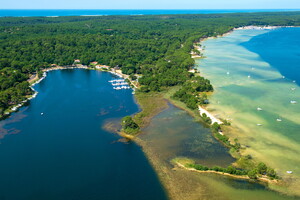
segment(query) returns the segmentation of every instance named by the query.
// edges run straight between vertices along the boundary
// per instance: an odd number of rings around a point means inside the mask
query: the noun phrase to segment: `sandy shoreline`
[[[288,28],[297,27],[295,26],[241,26],[243,27],[234,28],[223,34],[219,35],[215,37],[210,37],[200,38],[200,40],[196,43],[200,43],[204,41],[209,39],[213,39],[221,37],[224,37],[230,35],[233,31],[238,30],[273,30],[281,28]],[[203,50],[205,49],[200,49],[200,51]]]
[[[201,58],[205,58],[201,52],[204,51],[204,48],[202,48],[199,46],[197,45],[204,41],[210,39],[218,38],[219,37],[223,37],[228,35],[232,33],[233,31],[238,30],[271,30],[281,28],[294,27],[296,26],[244,26],[242,27],[234,28],[223,34],[219,35],[215,37],[210,37],[200,38],[199,41],[194,44],[194,49],[198,50],[200,53],[201,54],[194,53],[193,50],[190,52],[191,56],[191,58],[196,59]]]
[[[218,124],[222,124],[223,122],[214,116],[209,112],[205,109],[203,108],[202,108],[199,104],[198,109],[201,117],[203,114],[207,114],[205,115],[210,118],[212,122],[210,123],[212,124],[216,123]]]

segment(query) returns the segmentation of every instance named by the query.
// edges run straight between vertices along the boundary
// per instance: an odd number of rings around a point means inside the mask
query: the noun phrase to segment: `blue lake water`
[[[78,69],[75,70],[65,70],[49,72],[47,78],[34,87],[39,93],[37,97],[30,102],[30,106],[22,108],[19,112],[15,113],[9,118],[0,122],[0,132],[2,136],[0,147],[1,168],[0,173],[0,199],[14,199],[18,200],[49,199],[107,199],[111,200],[118,199],[150,199],[167,199],[155,173],[149,164],[140,147],[133,143],[127,143],[117,142],[121,137],[103,130],[103,124],[108,119],[118,118],[138,112],[138,107],[135,103],[130,90],[115,91],[108,81],[113,78],[111,74],[103,72]]]
[[[299,86],[300,82],[300,36],[299,38],[300,32],[300,28],[283,28],[281,29],[277,29],[273,31],[253,37],[252,39],[247,42],[241,44],[249,50],[258,54],[261,58],[279,71],[285,77],[290,80],[295,80]]]
[[[172,14],[202,14],[225,13],[235,13],[242,12],[240,13],[255,12],[266,12],[289,11],[295,11],[298,9],[187,9],[183,10],[177,9],[162,10],[164,9],[152,10],[108,10],[110,9],[105,10],[95,9],[90,10],[84,9],[86,10],[74,9],[59,9],[55,10],[45,9],[41,9],[33,10],[29,9],[25,10],[19,9],[0,9],[0,17],[7,16],[11,16],[20,17],[27,16],[25,17],[34,16],[70,16],[93,15],[149,15]]]

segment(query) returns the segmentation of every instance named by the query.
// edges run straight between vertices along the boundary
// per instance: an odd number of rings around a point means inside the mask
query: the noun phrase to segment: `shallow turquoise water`
[[[198,67],[202,74],[211,81],[216,90],[210,99],[211,103],[208,108],[212,113],[221,118],[227,119],[231,120],[235,131],[227,134],[232,137],[238,137],[242,144],[249,145],[243,154],[250,154],[254,157],[265,162],[276,169],[280,176],[286,179],[291,184],[290,191],[300,191],[299,185],[300,177],[300,136],[300,89],[297,83],[300,76],[298,63],[300,62],[299,51],[300,42],[298,37],[300,30],[299,28],[284,28],[269,31],[267,30],[241,30],[235,31],[229,35],[215,39],[206,40],[203,44],[207,47],[203,54],[208,58],[198,61]],[[294,172],[291,176],[285,172],[290,169]],[[291,104],[290,100],[297,100],[298,104]],[[258,107],[264,109],[261,111],[256,110]],[[283,120],[279,123],[277,119]],[[256,126],[260,124],[263,126]]]
[[[0,151],[1,168],[0,173],[0,199],[14,199],[19,200],[32,199],[110,199],[167,199],[153,169],[150,166],[140,147],[133,143],[126,144],[116,141],[120,139],[118,135],[106,132],[102,128],[104,122],[110,118],[118,118],[139,111],[130,90],[115,91],[107,81],[112,79],[112,75],[104,72],[75,69],[49,72],[47,78],[34,87],[40,92],[37,97],[31,101],[30,106],[22,108],[19,112],[13,114],[10,118],[0,122],[0,131],[5,138],[1,138]]]

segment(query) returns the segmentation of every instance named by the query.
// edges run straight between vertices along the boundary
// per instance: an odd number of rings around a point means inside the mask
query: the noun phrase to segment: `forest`
[[[96,61],[101,64],[120,67],[123,73],[131,75],[136,74],[142,75],[139,80],[141,92],[162,91],[177,85],[183,86],[173,97],[186,103],[189,108],[195,109],[198,103],[204,103],[205,97],[195,96],[196,92],[212,91],[213,89],[208,80],[201,77],[196,77],[187,71],[194,66],[195,62],[191,57],[190,53],[194,48],[194,43],[205,37],[220,35],[229,31],[236,27],[251,25],[267,25],[300,26],[300,12],[270,12],[266,13],[253,13],[178,15],[125,16],[84,16],[62,17],[0,17],[0,117],[10,107],[22,101],[32,92],[27,81],[31,75],[54,64],[62,66],[72,65],[75,59],[79,59],[83,65],[87,65],[91,62]]]

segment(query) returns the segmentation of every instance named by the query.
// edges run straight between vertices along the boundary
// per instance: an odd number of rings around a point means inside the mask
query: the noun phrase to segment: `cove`
[[[187,112],[176,107],[169,103],[169,108],[165,110],[153,118],[149,126],[144,129],[142,134],[139,137],[151,144],[151,147],[157,151],[165,162],[169,162],[176,157],[185,157],[191,159],[200,164],[211,167],[216,165],[226,167],[236,160],[228,154],[228,149],[213,137],[210,129],[203,124],[195,121],[193,117],[188,114]]]
[[[121,138],[117,135],[109,133],[102,128],[105,121],[133,114],[139,110],[130,90],[113,91],[111,84],[107,82],[114,78],[110,73],[79,69],[73,70],[62,70],[49,72],[46,79],[34,87],[39,93],[35,99],[31,100],[29,107],[24,107],[7,119],[0,122],[0,131],[1,135],[0,154],[1,165],[0,176],[0,199],[97,199],[150,199],[166,199],[165,193],[156,175],[145,156],[140,147],[134,143],[127,143],[117,142]]]

